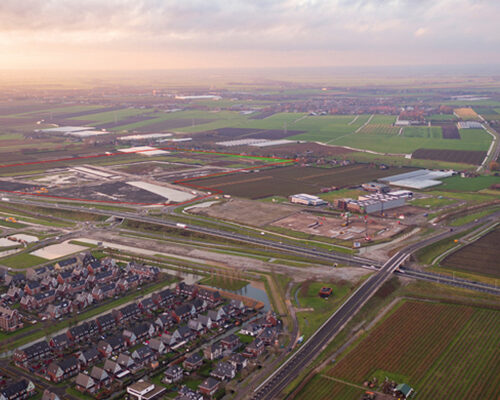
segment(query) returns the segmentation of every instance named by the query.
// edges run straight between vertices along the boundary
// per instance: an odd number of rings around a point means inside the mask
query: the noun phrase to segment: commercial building
[[[307,194],[297,194],[290,196],[290,198],[289,199],[291,203],[300,204],[310,206],[316,206],[325,205],[328,203],[327,202],[320,198],[316,196]]]

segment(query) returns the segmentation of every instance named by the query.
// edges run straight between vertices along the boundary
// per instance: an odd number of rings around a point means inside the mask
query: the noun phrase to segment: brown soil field
[[[444,124],[445,123],[441,124],[440,125],[442,129],[442,133],[443,139],[461,139],[459,131],[455,123],[448,123]]]
[[[449,150],[427,149],[423,148],[417,150],[413,152],[412,157],[418,159],[422,159],[452,162],[469,164],[476,165],[480,165],[484,159],[486,155],[486,151],[478,151],[456,150]]]
[[[238,173],[215,177],[187,181],[191,185],[198,185],[220,190],[225,193],[240,197],[256,199],[274,196],[287,196],[298,193],[319,193],[321,188],[335,186],[342,188],[356,185],[396,173],[392,169],[382,170],[373,168],[368,165],[358,164],[344,167],[332,168],[300,167],[296,166],[273,168],[244,173]]]
[[[267,118],[275,114],[277,112],[273,111],[269,110],[270,111],[263,111],[257,114],[250,116],[249,119],[260,120]]]
[[[141,132],[155,132],[180,128],[196,125],[200,125],[208,123],[215,121],[214,119],[205,119],[199,118],[197,119],[176,119],[166,120],[149,124],[146,124],[140,127],[134,129],[134,131]],[[121,126],[126,124],[120,123]]]
[[[271,130],[247,128],[239,128],[228,127],[216,129],[216,130],[194,133],[193,136],[197,141],[206,142],[216,142],[251,138],[276,140],[303,133],[305,131],[293,130],[289,130],[285,132],[282,130]]]
[[[203,215],[207,216],[259,227],[268,225],[279,219],[287,217],[298,212],[301,208],[282,204],[277,204],[262,202],[258,202],[241,199],[230,199],[232,200],[220,203],[203,208],[201,207],[192,208],[188,211],[191,213]]]
[[[463,271],[488,275],[496,278],[500,278],[500,250],[498,246],[500,243],[500,229],[496,229],[482,237],[476,241],[462,248],[446,257],[441,263],[444,266]]]

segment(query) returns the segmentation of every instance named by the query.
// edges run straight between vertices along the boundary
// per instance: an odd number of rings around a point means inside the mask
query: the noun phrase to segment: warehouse
[[[311,206],[316,206],[325,205],[328,203],[327,202],[317,196],[305,194],[296,194],[289,197],[291,203],[306,205]]]
[[[359,196],[357,200],[346,199],[336,202],[336,207],[353,212],[360,213],[366,213],[383,212],[387,210],[403,206],[405,205],[405,196],[393,196],[385,194],[375,193],[374,194],[370,194]]]

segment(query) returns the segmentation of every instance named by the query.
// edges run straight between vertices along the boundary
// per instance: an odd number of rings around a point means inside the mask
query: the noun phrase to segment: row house
[[[115,376],[119,374],[122,370],[121,366],[116,362],[110,359],[107,359],[104,364],[103,369],[111,376]]]
[[[97,347],[98,351],[102,354],[103,357],[109,357],[112,353],[117,353],[125,348],[125,342],[122,336],[116,335],[107,338],[99,341]]]
[[[32,296],[41,292],[41,285],[39,281],[29,281],[25,284],[24,289],[24,293]]]
[[[86,280],[87,276],[88,278],[89,273],[87,269],[80,265],[71,270],[74,278],[80,280]]]
[[[76,266],[78,264],[78,260],[76,257],[72,257],[67,259],[58,261],[58,262],[54,265],[55,269],[60,269],[64,270],[65,269],[69,269]]]
[[[117,272],[115,268],[111,270],[107,270],[103,272],[101,272],[95,275],[95,283],[100,284],[105,284],[110,282],[114,280],[116,276]]]
[[[99,302],[107,298],[111,298],[115,296],[116,292],[116,285],[113,281],[113,283],[103,284],[105,285],[95,287],[92,291],[92,295],[95,301]]]
[[[146,365],[156,360],[157,358],[156,354],[148,347],[146,346],[142,346],[133,351],[131,355],[134,360],[136,364],[145,366]]]
[[[96,348],[92,347],[87,350],[80,352],[78,359],[83,369],[90,365],[94,364],[95,363],[99,360],[100,356],[100,354]]]
[[[108,313],[97,317],[96,321],[98,325],[99,329],[100,332],[104,332],[111,329],[116,326],[116,322],[115,317],[110,313]]]
[[[167,351],[167,347],[160,338],[152,338],[147,342],[148,347],[156,353],[161,354],[165,354]]]
[[[21,288],[14,286],[10,286],[7,292],[7,298],[13,301],[20,299],[24,296],[24,292]]]
[[[49,346],[56,350],[61,351],[62,351],[69,347],[71,343],[68,337],[65,333],[62,333],[51,338],[49,342]]]
[[[180,326],[173,334],[175,338],[176,337],[180,338],[180,341],[185,341],[187,342],[193,339],[195,336],[194,332],[189,328],[186,326]]]
[[[52,273],[54,269],[53,265],[46,265],[48,266],[43,266],[35,268],[28,268],[26,271],[26,279],[31,280],[35,280],[40,281],[48,276]]]
[[[172,311],[172,315],[177,322],[178,323],[182,321],[182,320],[186,320],[190,318],[196,314],[196,308],[190,303],[185,303],[177,307]]]
[[[54,302],[56,298],[56,293],[54,289],[44,292],[38,293],[32,296],[30,295],[25,295],[21,298],[20,302],[20,306],[25,309],[30,310],[39,309],[48,305]]]
[[[98,389],[96,385],[94,380],[88,375],[84,373],[80,372],[77,377],[75,381],[75,389],[83,393],[85,393],[94,394]]]
[[[117,310],[113,310],[113,314],[117,323],[123,323],[135,317],[140,316],[141,312],[136,303],[130,303],[130,304]]]
[[[200,335],[204,333],[206,331],[201,322],[200,322],[196,319],[192,319],[188,321],[187,327],[197,334]]]
[[[214,325],[219,326],[225,321],[226,317],[226,314],[223,308],[222,307],[216,310],[208,310],[207,315],[211,320]]]
[[[126,271],[136,275],[138,275],[147,279],[152,280],[157,278],[160,272],[160,268],[153,266],[149,266],[144,264],[140,264],[132,260],[126,267]]]
[[[69,378],[78,374],[79,370],[79,364],[77,359],[73,356],[71,356],[59,361],[55,361],[50,364],[47,369],[47,374],[50,380],[55,383],[58,383]]]
[[[151,297],[148,297],[139,302],[138,306],[144,313],[148,313],[155,309],[156,307]]]
[[[10,384],[4,388],[0,389],[0,400],[14,400],[27,399],[35,394],[35,385],[31,380],[23,379],[23,380]]]
[[[128,346],[134,346],[137,342],[142,340],[147,339],[153,336],[155,332],[154,326],[151,324],[146,323],[137,325],[129,329],[125,329],[122,334],[122,335]]]
[[[140,280],[139,276],[135,275],[131,276],[119,279],[117,283],[119,289],[124,292],[134,289],[135,289],[139,286],[140,282]]]
[[[121,352],[117,359],[117,362],[121,368],[131,370],[131,371],[136,369],[137,367],[134,360],[131,356],[130,354],[122,353]]]
[[[208,306],[208,303],[204,300],[199,298],[195,298],[191,303],[195,308],[196,312],[198,313],[202,312],[206,310]]]
[[[102,266],[101,261],[100,261],[96,259],[88,263],[84,263],[83,265],[85,265],[87,270],[89,274],[94,275],[102,271],[101,270]]]
[[[108,386],[111,380],[109,375],[105,369],[95,366],[94,366],[91,371],[90,376],[94,381],[98,388],[104,387]]]
[[[72,271],[61,271],[57,276],[57,280],[61,285],[65,283],[69,283],[73,280],[73,276]]]
[[[177,295],[181,295],[190,298],[195,298],[197,294],[198,290],[197,286],[193,285],[189,285],[183,282],[180,282],[176,287],[176,293]]]
[[[214,290],[214,291],[203,288],[199,288],[198,291],[197,298],[199,298],[206,301],[210,307],[214,307],[214,306],[219,304],[222,302],[222,298],[219,292]]]
[[[169,289],[164,289],[163,291],[157,292],[152,295],[152,299],[155,304],[159,307],[164,308],[168,306],[173,304],[175,300],[175,296],[173,292]]]
[[[160,314],[154,322],[159,328],[161,330],[166,330],[173,326],[175,322],[174,318],[171,314],[163,313],[164,314]]]
[[[57,288],[59,284],[58,280],[55,277],[51,276],[46,276],[48,277],[44,277],[40,282],[40,284],[42,288],[42,290],[48,290]]]
[[[4,281],[6,286],[10,286],[23,287],[26,283],[26,278],[24,274],[20,273],[15,273],[17,274],[11,275],[9,274],[5,275]]]
[[[46,341],[40,341],[29,346],[23,349],[19,349],[19,348],[14,351],[13,357],[14,361],[20,364],[25,364],[25,363],[44,358],[51,355],[51,349]]]
[[[11,332],[23,327],[23,323],[21,322],[21,318],[19,312],[15,309],[11,309],[7,307],[0,306],[0,329],[4,331]]]
[[[92,320],[70,328],[67,332],[67,335],[70,340],[74,342],[79,342],[84,341],[90,338],[98,332],[98,327],[95,321]]]
[[[94,303],[94,298],[91,293],[87,292],[83,291],[85,292],[78,293],[75,297],[74,301],[73,302],[74,309],[78,309],[80,310],[84,309],[88,307]]]
[[[67,286],[67,293],[74,295],[75,293],[79,293],[85,290],[86,288],[86,280],[84,279],[80,279],[80,280],[72,282],[70,282]]]

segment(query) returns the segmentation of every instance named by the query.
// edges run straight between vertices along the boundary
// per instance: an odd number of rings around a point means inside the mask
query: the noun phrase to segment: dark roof
[[[123,345],[124,344],[124,340],[123,337],[116,335],[110,337],[105,341],[110,344],[112,348],[115,348]]]
[[[174,311],[177,316],[183,315],[191,312],[192,308],[192,305],[190,304],[183,304],[178,307]]]
[[[34,300],[40,301],[47,298],[55,295],[55,289],[54,291],[53,289],[48,291],[35,294],[33,297],[36,299]]]
[[[199,388],[204,388],[208,390],[212,390],[213,389],[220,383],[219,381],[211,377],[209,377],[199,385]]]
[[[111,313],[108,313],[97,317],[97,321],[100,325],[104,325],[112,323],[115,323],[115,319]]]
[[[24,351],[28,356],[42,353],[49,352],[50,348],[47,342],[45,341],[41,341],[36,343],[35,343],[30,346],[25,348]]]
[[[53,337],[52,340],[56,345],[60,345],[67,344],[68,342],[68,338],[66,334],[62,333]]]
[[[134,351],[134,353],[137,353],[137,358],[142,359],[143,359],[154,354],[152,350],[149,347],[145,346],[141,346]]]
[[[28,288],[33,289],[39,288],[40,287],[40,283],[37,281],[28,281],[27,284]]]
[[[72,276],[72,272],[70,271],[62,271],[61,273],[60,271],[60,276],[64,279],[71,278]]]
[[[195,353],[185,359],[185,361],[191,364],[196,364],[203,360],[203,358],[199,353]]]
[[[99,353],[97,349],[93,347],[81,353],[84,359],[88,361],[89,360],[94,359],[94,358],[99,356]]]
[[[63,370],[63,371],[78,366],[78,362],[76,358],[74,356],[70,356],[62,360],[57,363]]]
[[[1,394],[7,398],[9,398],[13,397],[17,394],[22,392],[27,389],[29,382],[28,380],[24,379],[23,380],[13,383],[9,385],[0,391]]]
[[[77,261],[78,260],[74,257],[71,258],[59,261],[58,264],[62,267],[67,266],[73,264],[75,264]]]
[[[112,276],[113,275],[112,271],[108,270],[107,271],[101,272],[95,275],[97,281],[98,280],[99,280],[107,278]]]

